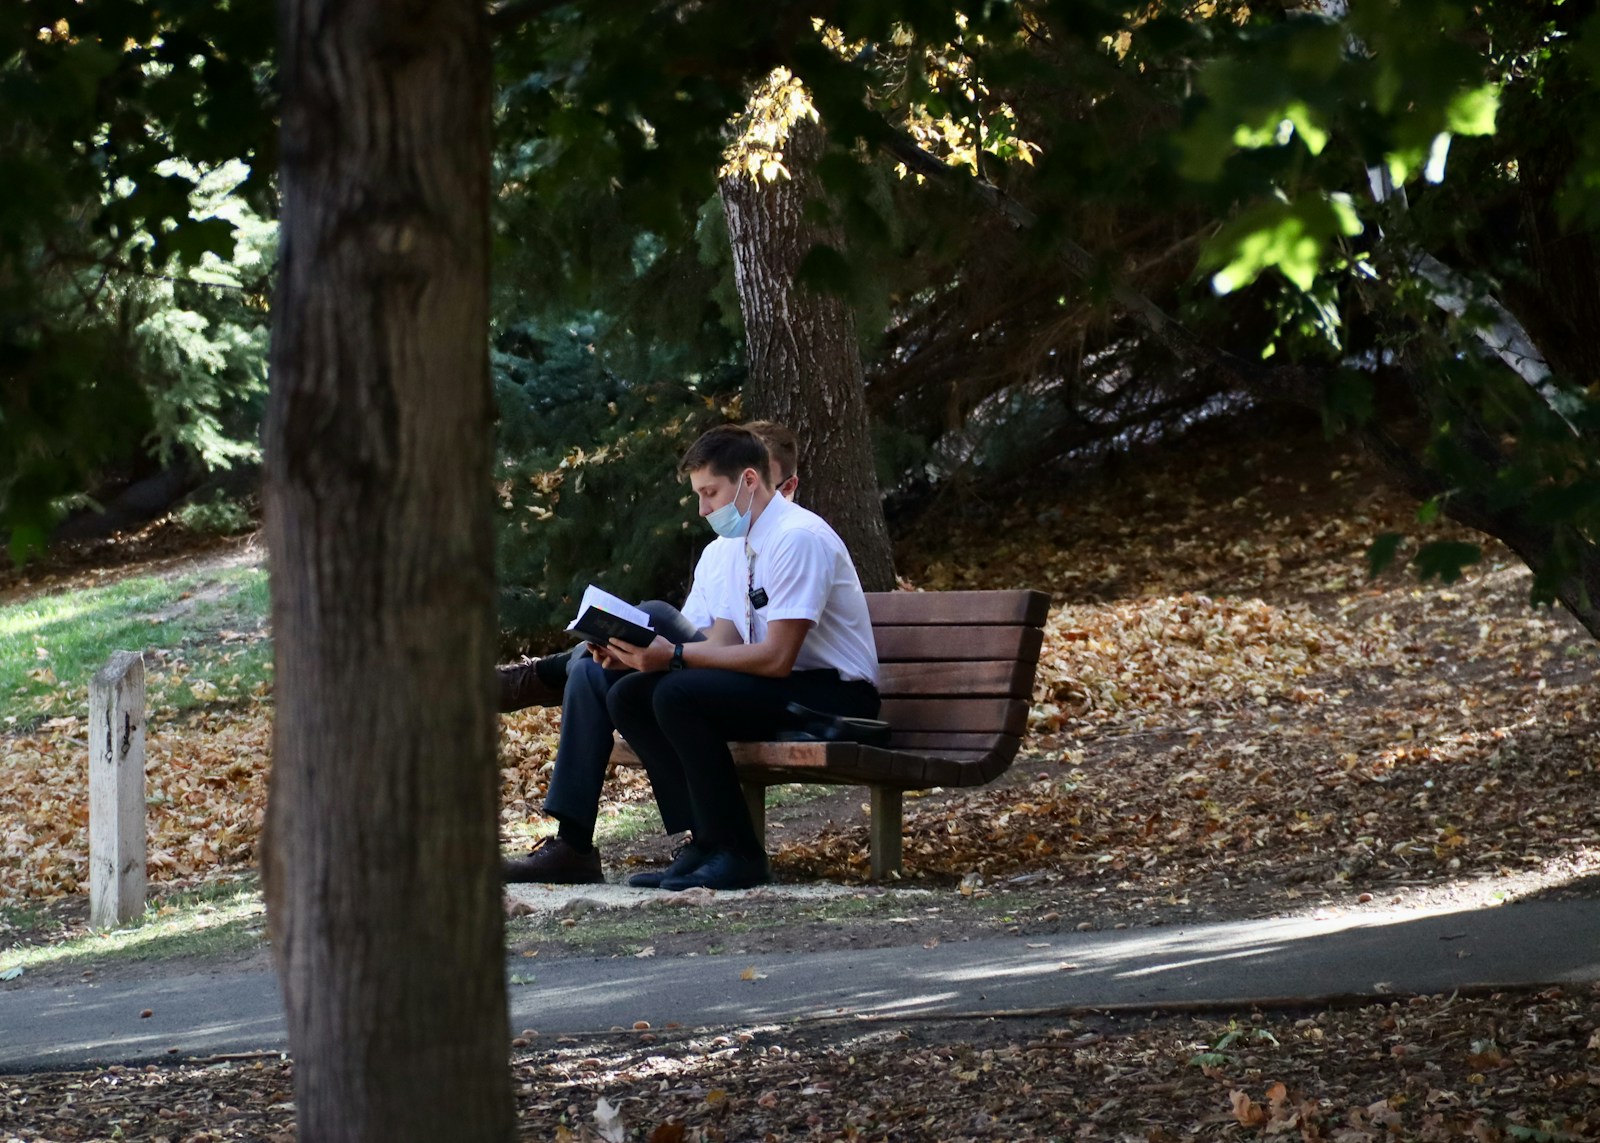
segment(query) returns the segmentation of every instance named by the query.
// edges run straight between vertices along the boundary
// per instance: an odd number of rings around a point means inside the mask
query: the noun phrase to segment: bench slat
[[[915,697],[998,697],[1025,698],[1031,696],[1035,665],[1012,660],[945,663],[913,662],[880,664],[879,691],[884,696]]]
[[[1025,700],[997,698],[979,699],[924,699],[890,698],[883,701],[880,717],[902,731],[988,732],[1021,736],[1026,727],[1028,704]]]
[[[816,743],[738,742],[730,744],[730,750],[741,773],[748,768],[789,768],[808,773],[811,781],[817,778],[809,772],[849,765],[856,761],[860,745],[848,742]],[[970,764],[985,760],[997,752],[1012,757],[1020,746],[1020,739],[1014,736],[972,733],[945,733],[927,732],[894,737],[889,748],[879,753],[907,753],[925,757],[946,758]],[[620,737],[615,740],[611,760],[614,765],[637,766],[641,763],[632,748]]]
[[[874,625],[873,633],[880,664],[895,662],[940,662],[1013,660],[1031,667],[1037,662],[1043,638],[1043,631],[1036,627],[1006,626],[945,626],[941,627]]]
[[[997,749],[1009,750],[1014,753],[1020,746],[1021,739],[1017,736],[986,733],[952,733],[928,731],[906,731],[893,733],[888,749],[933,755],[954,754],[981,755]]]
[[[1029,590],[1001,590],[993,591],[867,593],[867,601],[874,625],[1011,625],[1042,626],[1048,614],[1050,596],[1044,592]]]
[[[925,760],[923,777],[926,784],[930,786],[957,787],[976,784],[976,768],[962,761],[929,757]]]
[[[938,759],[861,747],[854,760],[822,768],[797,767],[786,762],[770,765],[740,764],[738,771],[741,782],[769,786],[793,782],[829,784],[879,784],[905,789],[927,788],[933,786],[956,787],[981,784],[982,758]]]
[[[818,742],[785,743],[781,742],[730,742],[730,751],[741,772],[748,767],[770,768],[779,766],[802,771],[847,767],[856,760],[860,747],[857,743],[843,742],[822,743]]]

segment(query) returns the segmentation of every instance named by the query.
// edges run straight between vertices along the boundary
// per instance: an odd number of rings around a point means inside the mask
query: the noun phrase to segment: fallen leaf
[[[1247,1127],[1258,1126],[1266,1122],[1267,1117],[1265,1111],[1242,1090],[1234,1090],[1229,1093],[1233,1115],[1240,1124]]]
[[[598,1135],[607,1143],[624,1143],[627,1132],[621,1119],[619,1109],[604,1097],[600,1097],[597,1101],[593,1114]]]

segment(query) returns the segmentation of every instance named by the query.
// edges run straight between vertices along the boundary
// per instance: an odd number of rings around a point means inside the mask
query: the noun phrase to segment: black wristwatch
[[[675,643],[669,667],[670,670],[679,670],[684,669],[686,665],[683,658],[684,646],[682,643]]]

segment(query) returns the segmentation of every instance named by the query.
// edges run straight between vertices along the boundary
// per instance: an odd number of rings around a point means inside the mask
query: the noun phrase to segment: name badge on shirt
[[[765,607],[768,602],[768,595],[764,588],[758,588],[753,590],[749,594],[749,600],[752,608],[758,610]]]

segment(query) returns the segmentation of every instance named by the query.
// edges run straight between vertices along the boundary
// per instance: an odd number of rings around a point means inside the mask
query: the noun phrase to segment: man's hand
[[[614,638],[606,649],[608,657],[619,665],[641,671],[663,671],[669,667],[675,644],[658,634],[651,644],[641,648]]]
[[[617,659],[611,646],[595,643],[591,641],[587,644],[590,655],[598,665],[607,670],[619,670],[627,668],[628,664]]]

